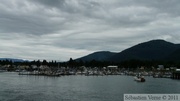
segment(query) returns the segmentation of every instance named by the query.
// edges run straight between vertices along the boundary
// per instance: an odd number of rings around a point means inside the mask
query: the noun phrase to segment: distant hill
[[[174,44],[163,40],[153,40],[151,41],[145,42],[134,46],[123,51],[109,58],[109,60],[111,60],[117,62],[125,60],[135,59],[142,60],[163,60],[170,55],[175,51],[180,48],[180,46],[178,44]]]
[[[106,52],[96,52],[88,55],[81,58],[78,58],[84,61],[89,61],[95,59],[93,60],[104,61],[108,61],[119,62],[121,61],[134,59],[141,60],[170,60],[179,59],[180,61],[180,45],[178,44],[171,43],[163,40],[152,40],[150,41],[138,44],[134,46],[124,50],[123,51],[118,53]]]
[[[29,61],[27,60],[19,59],[9,58],[0,58],[0,60],[8,60],[14,62],[20,62]]]
[[[76,61],[82,60],[83,61],[88,61],[95,60],[100,61],[104,61],[108,60],[109,57],[111,57],[117,53],[115,53],[107,51],[98,51],[100,52],[95,52],[86,56],[76,59]]]

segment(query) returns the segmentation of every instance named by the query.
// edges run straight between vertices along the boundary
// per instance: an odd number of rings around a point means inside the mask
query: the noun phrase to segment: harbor
[[[0,87],[0,101],[180,101],[180,14],[180,0],[94,0],[0,0]]]
[[[130,94],[143,93],[143,94],[150,93],[156,93],[154,94],[161,93],[159,94],[165,93],[170,94],[175,93],[179,94],[180,88],[179,86],[180,84],[179,80],[170,79],[164,78],[156,79],[150,76],[145,76],[146,81],[143,83],[141,83],[134,81],[134,76],[120,75],[100,76],[86,76],[82,75],[64,76],[59,77],[43,76],[36,76],[18,75],[18,72],[1,72],[0,75],[0,100],[3,101],[58,101],[111,101],[123,101],[123,94],[126,93]]]
[[[0,72],[16,72],[20,75],[25,75],[42,76],[46,76],[57,77],[75,75],[94,76],[102,76],[117,75],[134,76],[132,77],[139,75],[146,77],[149,76],[155,78],[165,78],[176,79],[180,79],[179,72],[180,71],[178,67],[174,66],[161,65],[157,65],[149,66],[150,65],[142,66],[138,66],[132,62],[131,61],[124,64],[122,63],[118,65],[109,65],[104,63],[100,65],[97,65],[101,63],[101,62],[90,61],[84,65],[80,65],[84,63],[74,61],[74,60],[71,59],[67,62],[62,63],[56,62],[47,62],[46,60],[40,61],[35,61],[22,63],[18,63],[6,62],[8,64],[0,65]],[[130,65],[128,64],[127,66],[127,63],[130,63]],[[154,65],[156,63],[155,61]]]

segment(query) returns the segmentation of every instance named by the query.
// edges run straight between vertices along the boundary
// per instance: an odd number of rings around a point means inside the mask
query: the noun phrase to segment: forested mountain
[[[104,61],[108,60],[109,57],[111,57],[117,53],[115,53],[107,51],[98,51],[100,52],[95,52],[86,56],[76,59],[78,62],[80,60],[85,61],[89,61],[93,60],[100,61]]]
[[[87,61],[95,60],[100,61],[105,61],[120,62],[122,61],[135,59],[136,60],[170,60],[168,59],[174,60],[174,59],[178,60],[179,59],[180,61],[180,45],[178,44],[171,43],[163,40],[152,40],[150,41],[138,44],[134,46],[124,50],[123,51],[118,53],[104,52],[96,52],[83,57],[78,59],[78,60]]]

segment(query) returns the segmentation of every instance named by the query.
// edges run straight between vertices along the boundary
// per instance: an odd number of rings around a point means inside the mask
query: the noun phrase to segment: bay
[[[174,94],[179,94],[180,92],[180,81],[167,78],[159,78],[145,77],[146,81],[147,82],[141,83],[143,82],[135,82],[133,77],[131,76],[114,75],[110,76],[85,76],[81,75],[67,76],[56,77],[40,76],[36,76],[18,75],[18,73],[14,72],[2,72],[4,73],[0,73],[0,101],[123,101],[123,94]]]

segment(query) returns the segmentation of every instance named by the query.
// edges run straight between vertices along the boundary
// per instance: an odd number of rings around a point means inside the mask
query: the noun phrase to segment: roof
[[[119,66],[106,66],[109,68],[117,68]]]
[[[176,69],[177,72],[180,72],[180,69]]]

